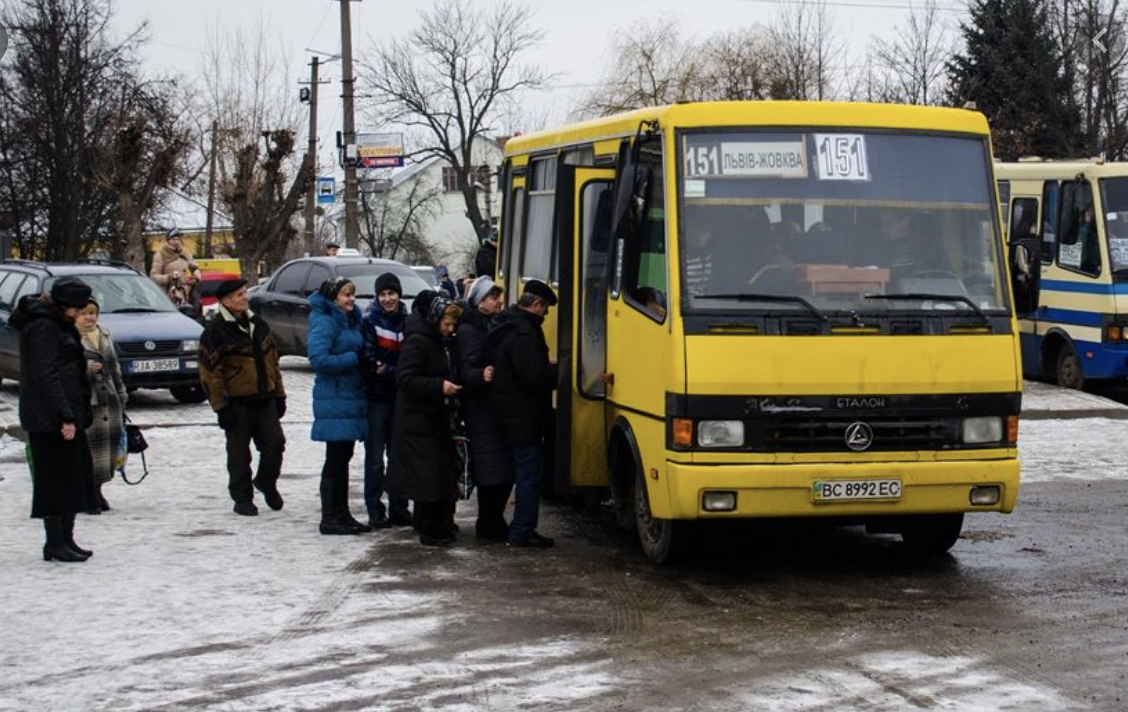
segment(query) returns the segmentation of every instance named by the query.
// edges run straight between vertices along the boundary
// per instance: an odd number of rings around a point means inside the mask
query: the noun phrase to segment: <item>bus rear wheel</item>
[[[959,538],[963,521],[963,512],[954,514],[922,515],[908,518],[901,527],[901,537],[906,549],[915,555],[939,555],[948,552]]]
[[[693,531],[693,522],[688,522],[655,518],[651,512],[646,483],[640,470],[637,476],[634,489],[635,499],[635,516],[639,539],[645,554],[650,561],[660,564],[677,562],[683,559],[692,547]]]
[[[1058,385],[1062,387],[1080,390],[1084,387],[1085,380],[1079,359],[1074,349],[1069,344],[1063,344],[1058,351],[1056,369],[1056,380]]]

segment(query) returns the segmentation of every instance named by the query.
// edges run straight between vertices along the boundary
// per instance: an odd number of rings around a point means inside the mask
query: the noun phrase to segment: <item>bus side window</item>
[[[1087,181],[1080,180],[1065,183],[1062,187],[1058,256],[1058,266],[1074,269],[1092,276],[1098,275],[1101,270],[1100,249],[1094,212],[1092,188]]]
[[[630,301],[660,322],[665,320],[668,306],[667,261],[665,203],[665,188],[660,153],[654,157],[654,167],[647,212],[640,232],[637,263],[627,266],[628,271],[634,268],[634,275],[628,272],[624,277],[624,284],[634,285],[629,291]]]
[[[1042,244],[1041,256],[1043,264],[1053,264],[1057,250],[1056,241],[1056,228],[1058,221],[1060,190],[1059,184],[1055,181],[1049,180],[1044,184],[1042,205],[1043,209],[1041,230]]]
[[[1009,212],[1010,222],[1007,234],[1008,242],[1037,235],[1037,224],[1038,200],[1034,198],[1015,198]]]

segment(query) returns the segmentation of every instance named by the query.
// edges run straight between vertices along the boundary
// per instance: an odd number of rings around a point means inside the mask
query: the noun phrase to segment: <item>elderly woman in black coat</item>
[[[430,546],[449,546],[454,543],[456,529],[453,519],[457,490],[458,465],[452,437],[452,420],[455,407],[454,399],[462,388],[456,384],[455,365],[449,342],[462,310],[449,299],[429,289],[417,294],[405,330],[406,336],[398,362],[396,375],[397,389],[387,488],[388,493],[415,501],[415,515],[421,543]]]
[[[32,518],[43,518],[46,535],[43,556],[45,561],[84,562],[93,553],[76,545],[73,534],[75,515],[100,506],[95,483],[91,454],[84,431],[92,422],[91,393],[83,347],[74,319],[92,296],[90,287],[77,278],[65,277],[55,282],[48,295],[24,297],[8,322],[20,332],[20,377],[19,410],[20,422],[28,436],[33,480]]]
[[[484,541],[508,541],[508,527],[503,515],[514,481],[512,455],[507,440],[495,413],[490,394],[495,370],[486,357],[486,346],[491,318],[501,312],[503,289],[487,275],[476,279],[467,291],[468,308],[463,314],[457,330],[456,339],[459,378],[464,387],[461,397],[469,441],[472,467],[478,494],[478,515],[476,523],[476,539]]]

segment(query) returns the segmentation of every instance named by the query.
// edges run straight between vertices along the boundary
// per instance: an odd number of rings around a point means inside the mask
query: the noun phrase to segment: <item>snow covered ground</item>
[[[287,452],[281,488],[286,508],[251,518],[234,516],[226,490],[223,438],[205,406],[183,408],[154,401],[137,409],[137,420],[147,423],[149,478],[133,488],[116,481],[105,489],[113,511],[79,518],[76,540],[97,553],[86,564],[48,564],[39,559],[43,530],[29,517],[30,489],[21,442],[0,435],[0,710],[361,710],[581,710],[608,693],[646,682],[623,672],[621,659],[605,650],[606,633],[576,628],[535,606],[545,588],[566,586],[538,563],[583,547],[580,537],[562,536],[557,550],[536,554],[464,543],[451,550],[424,549],[402,528],[359,537],[319,537],[317,481],[324,450],[308,440],[308,408],[300,406],[308,381],[300,364],[291,363],[291,414],[286,418]],[[1053,689],[1032,681],[1003,679],[959,653],[942,660],[910,649],[866,652],[801,679],[783,672],[752,689],[731,682],[730,694],[701,709],[765,710],[854,709],[852,705],[826,707],[830,699],[855,699],[859,710],[905,709],[905,699],[869,693],[875,679],[893,680],[927,698],[932,685],[946,681],[943,709],[1068,709]],[[1128,422],[1115,418],[1033,419],[1022,424],[1021,447],[1026,482],[1125,477],[1121,448]],[[361,515],[361,448],[353,462],[353,511]],[[473,507],[459,511],[463,530],[472,529]],[[465,618],[469,599],[478,601],[473,626]],[[507,590],[495,589],[500,571],[506,572]],[[516,630],[497,624],[504,619],[523,621]],[[922,679],[916,668],[933,671]]]

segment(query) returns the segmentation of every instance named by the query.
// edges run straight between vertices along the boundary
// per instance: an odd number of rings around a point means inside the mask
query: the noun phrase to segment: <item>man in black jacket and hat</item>
[[[280,424],[286,405],[277,349],[267,324],[250,310],[245,279],[222,281],[216,292],[220,302],[218,311],[201,336],[200,380],[226,437],[229,492],[234,502],[234,513],[246,516],[258,515],[258,510],[253,501],[253,488],[260,490],[270,509],[281,510],[284,503],[277,486],[283,460],[285,437]],[[260,454],[257,472],[252,481],[250,444],[253,440]]]
[[[550,360],[542,325],[549,308],[557,304],[557,296],[544,281],[533,279],[526,283],[516,305],[505,310],[498,318],[497,326],[489,333],[487,349],[494,367],[492,396],[498,416],[512,450],[516,504],[508,535],[510,546],[539,548],[552,547],[554,540],[535,531],[538,522],[540,484],[543,472],[544,440],[551,410],[551,394],[557,384],[557,365]]]

